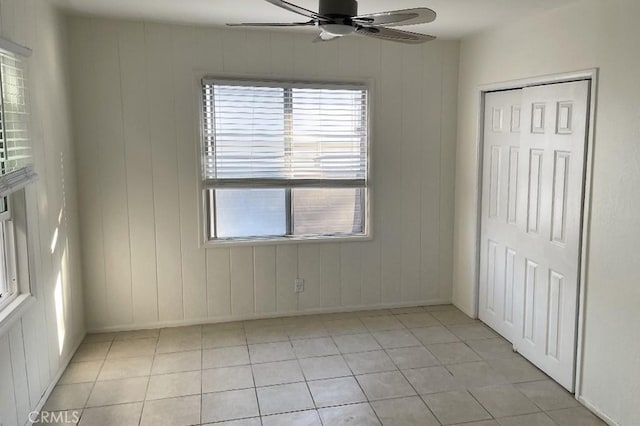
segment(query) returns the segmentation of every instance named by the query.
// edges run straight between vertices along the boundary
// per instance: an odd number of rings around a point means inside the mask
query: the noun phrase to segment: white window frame
[[[218,239],[210,239],[209,230],[214,226],[215,216],[212,212],[214,206],[204,177],[199,178],[200,207],[199,211],[200,237],[200,246],[206,248],[214,248],[224,246],[297,244],[302,243],[355,242],[373,240],[373,210],[374,186],[372,181],[373,157],[373,116],[374,82],[370,79],[355,81],[331,80],[288,80],[256,77],[240,78],[235,75],[200,75],[196,80],[198,94],[197,99],[199,135],[197,150],[201,175],[204,176],[204,160],[203,149],[205,142],[205,133],[204,100],[203,85],[209,83],[230,83],[269,87],[285,85],[292,88],[358,89],[367,91],[367,162],[365,184],[363,230],[362,234],[346,235],[306,235],[298,236],[292,235],[278,236]],[[242,189],[244,185],[240,182],[238,187]],[[354,187],[345,184],[344,188]],[[306,188],[313,188],[312,184]]]
[[[10,197],[5,197],[6,211],[0,213],[0,275],[0,279],[5,282],[0,281],[0,313],[12,302],[18,297],[19,292],[16,257],[16,245],[14,229],[14,224],[11,215],[11,206]]]

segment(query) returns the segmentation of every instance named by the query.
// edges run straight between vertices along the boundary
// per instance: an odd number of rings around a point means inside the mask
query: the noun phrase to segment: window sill
[[[240,239],[218,240],[213,240],[205,241],[202,245],[203,248],[215,248],[239,246],[252,246],[275,245],[296,244],[319,243],[350,243],[372,241],[373,235],[360,235],[358,236],[329,236],[307,237],[289,237],[267,238]]]
[[[8,331],[15,321],[22,317],[29,307],[35,302],[36,298],[30,294],[20,294],[8,305],[0,312],[0,336],[4,335]]]

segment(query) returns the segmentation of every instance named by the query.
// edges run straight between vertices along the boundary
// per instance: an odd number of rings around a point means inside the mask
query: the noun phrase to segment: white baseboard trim
[[[100,328],[91,328],[87,333],[95,333],[114,332],[184,326],[231,322],[294,316],[301,316],[369,310],[403,308],[407,307],[424,306],[451,304],[451,299],[432,299],[434,300],[394,303],[385,303],[370,305],[362,305],[343,307],[321,308],[302,311],[292,311],[257,314],[204,318],[189,320],[167,321],[160,321],[149,323],[125,325],[112,326]]]
[[[590,411],[606,423],[611,426],[620,426],[620,424],[616,422],[604,413],[590,402],[580,395],[575,398]]]
[[[79,340],[75,343],[73,349],[69,354],[63,361],[61,365],[53,379],[49,384],[45,392],[35,408],[30,411],[31,413],[36,412],[40,413],[40,412],[50,396],[53,390],[64,373],[69,364],[79,347],[82,343],[86,335],[85,332]],[[27,426],[31,426],[35,423],[28,419],[26,425]]]

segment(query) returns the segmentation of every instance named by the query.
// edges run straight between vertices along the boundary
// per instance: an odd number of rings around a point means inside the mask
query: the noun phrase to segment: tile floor
[[[234,426],[341,425],[445,425],[492,426],[599,425],[603,423],[578,404],[574,398],[519,355],[512,352],[508,343],[482,324],[470,319],[453,306],[426,307],[307,316],[155,330],[89,335],[80,347],[45,406],[45,410],[79,415],[79,425],[168,425],[172,426],[210,424]]]

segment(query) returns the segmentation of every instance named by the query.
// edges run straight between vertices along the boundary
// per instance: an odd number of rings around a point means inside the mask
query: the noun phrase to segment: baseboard
[[[590,411],[599,418],[606,423],[611,426],[620,426],[620,424],[616,422],[604,413],[590,402],[580,395],[575,398]]]
[[[451,304],[451,299],[433,299],[433,300],[417,302],[387,303],[368,305],[361,305],[345,307],[325,308],[311,309],[303,311],[291,311],[260,314],[255,314],[205,318],[189,320],[167,321],[160,321],[149,323],[125,325],[89,329],[88,333],[98,333],[128,331],[146,329],[156,329],[161,328],[219,323],[263,319],[267,319],[292,316],[306,316],[310,315],[361,311],[365,310],[388,309],[421,306],[426,306],[447,304]]]
[[[86,332],[74,345],[72,350],[67,357],[65,357],[61,365],[53,379],[49,384],[45,392],[35,408],[30,411],[31,414],[35,412],[40,413],[45,404],[53,391],[53,390],[64,373],[69,364],[79,347],[82,343],[86,335]],[[25,426],[31,426],[34,424],[29,417]]]

